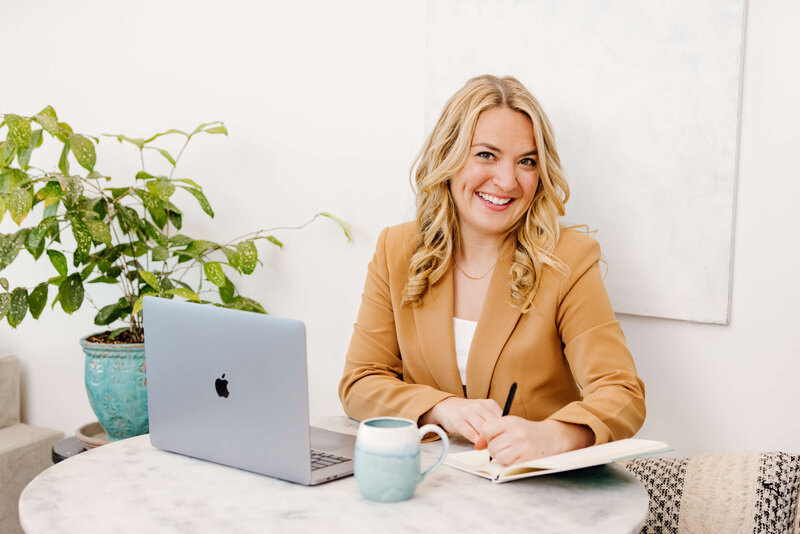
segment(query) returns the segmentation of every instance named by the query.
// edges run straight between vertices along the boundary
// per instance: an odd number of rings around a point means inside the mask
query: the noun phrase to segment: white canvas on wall
[[[512,75],[524,83],[541,102],[555,129],[557,145],[571,190],[564,224],[587,224],[600,242],[607,265],[606,284],[616,312],[702,322],[728,324],[745,0],[677,0],[673,2],[582,1],[428,0],[426,124],[429,132],[448,97],[471,77],[480,74]]]

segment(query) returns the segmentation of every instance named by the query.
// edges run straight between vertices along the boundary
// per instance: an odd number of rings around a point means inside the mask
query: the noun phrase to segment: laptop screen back
[[[151,443],[159,448],[296,482],[307,483],[310,476],[309,457],[309,432],[305,329],[303,322],[248,312],[146,296],[143,302]]]

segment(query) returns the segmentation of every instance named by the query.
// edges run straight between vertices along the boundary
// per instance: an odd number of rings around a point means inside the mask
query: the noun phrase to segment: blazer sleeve
[[[643,423],[645,416],[644,385],[638,376],[632,356],[627,347],[622,329],[614,314],[599,268],[600,247],[594,239],[583,237],[568,255],[567,263],[570,267],[568,274],[563,278],[559,292],[559,303],[556,320],[558,329],[564,346],[564,353],[576,382],[581,389],[582,400],[569,403],[548,418],[564,422],[587,425],[595,432],[595,445],[633,436]]]
[[[403,368],[393,303],[392,295],[402,295],[402,288],[392,287],[386,251],[396,251],[406,243],[390,243],[392,228],[386,228],[380,234],[374,256],[369,264],[361,303],[347,355],[343,376],[339,385],[339,396],[346,414],[356,420],[379,416],[394,416],[418,421],[419,417],[439,402],[453,395],[423,384],[411,384],[403,382]],[[406,273],[398,273],[397,280],[406,280]]]

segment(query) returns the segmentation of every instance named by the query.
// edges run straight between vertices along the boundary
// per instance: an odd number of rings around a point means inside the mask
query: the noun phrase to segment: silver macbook
[[[352,474],[355,436],[311,427],[309,420],[305,325],[299,321],[254,313],[147,296],[143,300],[150,438],[154,447],[306,485],[314,485]]]

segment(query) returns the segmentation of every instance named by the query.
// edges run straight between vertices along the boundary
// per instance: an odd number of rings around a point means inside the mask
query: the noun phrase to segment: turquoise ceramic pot
[[[145,344],[108,344],[88,342],[86,337],[79,341],[86,356],[85,369],[85,383],[90,403],[101,425],[108,435],[108,440],[118,440],[148,433],[149,429],[145,356]]]

